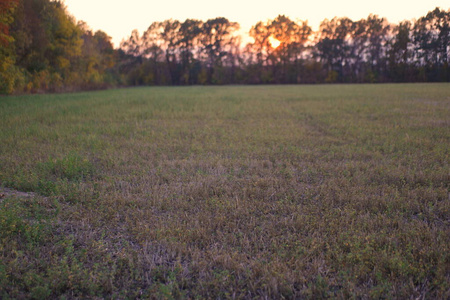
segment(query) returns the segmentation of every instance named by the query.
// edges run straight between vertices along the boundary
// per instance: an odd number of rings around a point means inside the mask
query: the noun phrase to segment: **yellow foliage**
[[[70,67],[70,61],[66,58],[62,56],[59,56],[57,59],[57,67],[62,70],[66,69]]]
[[[23,81],[23,76],[20,71],[21,70],[14,65],[14,59],[9,56],[0,56],[0,94],[12,94],[15,90],[16,86],[19,86]]]

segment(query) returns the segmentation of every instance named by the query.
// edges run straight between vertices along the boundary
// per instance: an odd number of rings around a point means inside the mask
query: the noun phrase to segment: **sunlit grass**
[[[445,299],[449,297],[449,200],[450,84],[410,84],[403,85],[257,86],[137,88],[87,93],[27,96],[0,98],[0,185],[38,194],[27,198],[8,196],[0,200],[0,292],[3,298],[89,297],[220,298],[313,298],[328,297],[411,298],[424,297]]]

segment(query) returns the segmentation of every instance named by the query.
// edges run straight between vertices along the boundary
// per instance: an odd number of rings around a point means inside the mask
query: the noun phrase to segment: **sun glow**
[[[269,42],[272,48],[278,48],[276,47],[280,46],[281,42],[272,36],[269,37]]]
[[[128,39],[133,29],[137,29],[142,33],[154,22],[169,19],[178,20],[182,22],[188,18],[206,21],[211,18],[224,17],[231,21],[240,23],[243,32],[247,32],[260,21],[264,22],[279,15],[285,15],[293,20],[308,20],[308,23],[315,31],[319,29],[320,22],[326,18],[330,20],[334,17],[348,17],[355,21],[365,18],[370,14],[375,14],[387,18],[390,22],[397,23],[404,20],[421,17],[433,8],[438,7],[445,9],[449,7],[449,0],[429,0],[425,1],[415,0],[383,0],[367,2],[356,0],[350,0],[334,1],[330,0],[320,1],[309,1],[281,0],[276,2],[276,7],[270,0],[229,0],[226,5],[211,5],[211,1],[205,0],[191,0],[155,1],[133,0],[122,1],[100,0],[64,0],[69,12],[78,20],[83,20],[95,31],[101,29],[113,38],[114,45],[118,47],[122,39]],[[105,12],[99,15],[100,11]],[[0,0],[1,4],[5,0]]]

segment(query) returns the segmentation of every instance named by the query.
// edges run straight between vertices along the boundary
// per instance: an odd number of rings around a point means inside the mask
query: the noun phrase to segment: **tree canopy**
[[[0,94],[68,91],[104,88],[115,86],[144,85],[242,84],[276,83],[391,82],[450,81],[448,65],[450,51],[450,11],[436,8],[416,20],[392,24],[382,17],[374,15],[355,21],[345,17],[324,20],[315,33],[304,20],[293,20],[286,16],[280,15],[271,20],[257,22],[249,31],[252,42],[243,45],[239,24],[222,17],[205,20],[189,19],[182,21],[172,19],[153,23],[141,34],[136,30],[115,50],[107,33],[100,31],[93,32],[83,21],[77,22],[67,11],[62,1],[40,0],[1,0],[0,5]]]

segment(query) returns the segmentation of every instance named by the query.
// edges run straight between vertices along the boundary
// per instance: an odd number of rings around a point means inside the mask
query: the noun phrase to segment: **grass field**
[[[450,295],[450,194],[449,190],[450,116],[450,84],[400,84],[392,85],[242,86],[208,87],[154,87],[71,94],[0,97],[0,183],[4,194],[0,200],[0,298],[168,298],[355,298],[448,299]]]

